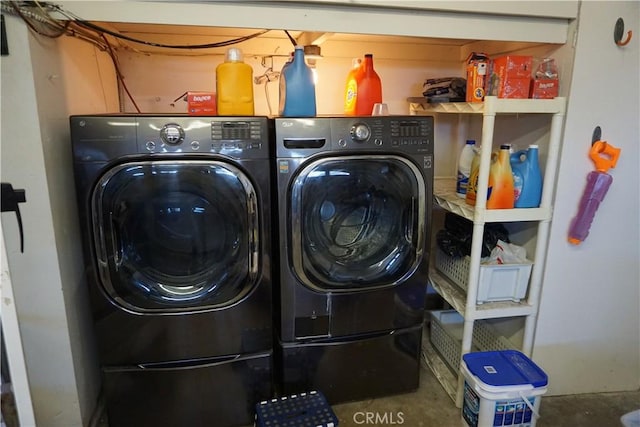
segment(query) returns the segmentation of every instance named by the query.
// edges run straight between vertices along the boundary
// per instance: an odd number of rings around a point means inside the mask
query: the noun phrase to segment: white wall
[[[533,357],[549,375],[549,394],[558,394],[634,390],[640,388],[640,218],[638,182],[640,127],[640,89],[638,77],[640,73],[640,2],[582,2],[573,77],[570,92],[547,263]],[[597,124],[602,127],[602,139],[622,149],[617,167],[608,171],[615,179],[594,218],[588,238],[579,246],[570,245],[566,239],[571,220],[576,214],[588,173],[595,168],[588,155],[593,130]],[[633,40],[623,49],[613,44],[613,28],[618,17],[624,17],[625,31],[633,29]]]
[[[112,69],[107,67],[102,54],[97,54],[89,45],[66,39],[52,40],[32,37],[23,23],[17,18],[6,16],[10,55],[2,58],[2,163],[1,176],[3,182],[12,182],[15,188],[25,188],[27,202],[21,205],[25,235],[25,254],[20,253],[16,222],[3,214],[2,224],[13,282],[16,308],[18,313],[35,415],[38,426],[56,426],[65,427],[86,425],[95,406],[100,382],[92,337],[80,243],[74,188],[68,125],[68,116],[74,112],[103,111],[116,99],[116,88]],[[94,83],[101,80],[113,87],[102,90]],[[83,82],[92,80],[92,90],[87,90]],[[73,61],[63,52],[73,52]]]

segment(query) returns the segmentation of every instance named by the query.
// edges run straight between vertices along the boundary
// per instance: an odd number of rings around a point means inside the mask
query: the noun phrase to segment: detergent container
[[[360,70],[357,74],[357,89],[355,114],[362,116],[371,116],[374,104],[378,103],[382,103],[382,88],[380,78],[374,69],[373,62],[373,54],[366,54]]]
[[[478,185],[478,180],[480,161],[480,155],[481,147],[474,148],[474,156],[471,164],[470,173],[465,196],[465,200],[467,204],[474,206],[476,202],[476,197]]]
[[[511,154],[510,159],[514,183],[515,208],[534,208],[539,207],[541,199],[542,185],[542,176],[539,165],[538,154],[538,145],[529,145],[528,149],[519,151]]]
[[[316,115],[316,99],[315,86],[311,69],[306,65],[305,60],[304,51],[302,46],[296,46],[292,62],[288,66],[284,67],[280,77],[280,104],[283,108],[279,112],[282,117],[312,117]]]
[[[216,71],[217,113],[222,116],[250,116],[254,115],[253,79],[253,71],[251,66],[243,62],[242,50],[235,48],[229,48],[226,53],[225,62],[217,66]]]
[[[503,350],[499,351],[474,352],[465,354],[462,358],[461,370],[464,377],[464,390],[462,410],[462,422],[469,427],[505,426],[516,427],[535,427],[539,412],[542,396],[547,391],[548,377],[546,373],[523,353],[515,350]]]
[[[458,162],[456,189],[457,196],[465,199],[467,191],[469,179],[471,172],[472,163],[476,153],[475,146],[475,140],[467,140],[460,154]]]
[[[486,209],[509,209],[514,208],[514,203],[515,199],[514,192],[514,185],[512,171],[510,164],[510,144],[502,144],[497,155],[495,153],[492,155],[493,161],[490,167]]]
[[[285,63],[282,68],[280,73],[281,77],[285,72],[285,71],[291,64],[293,60],[294,52],[291,52],[290,56]],[[280,96],[279,99],[279,105],[278,112],[281,113],[284,109],[285,96]],[[280,78],[279,81],[279,91],[282,91],[285,83],[284,78]]]
[[[345,90],[345,100],[344,113],[347,115],[355,115],[356,107],[356,103],[358,87],[358,73],[361,69],[362,60],[360,58],[356,58],[352,60],[352,67],[347,76]]]

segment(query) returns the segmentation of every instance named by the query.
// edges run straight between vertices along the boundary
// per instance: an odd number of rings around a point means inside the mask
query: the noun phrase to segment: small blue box
[[[308,393],[302,393],[261,402],[256,405],[256,414],[255,418],[257,427],[296,427],[310,425],[314,427],[338,427],[338,420],[322,393],[318,391],[312,391]]]

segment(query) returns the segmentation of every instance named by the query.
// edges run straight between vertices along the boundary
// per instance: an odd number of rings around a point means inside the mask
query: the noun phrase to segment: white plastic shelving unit
[[[488,95],[482,103],[427,103],[424,98],[408,98],[411,114],[471,114],[482,115],[481,153],[476,206],[470,206],[455,194],[455,179],[437,179],[434,186],[434,198],[438,205],[446,210],[473,221],[473,229],[468,282],[468,288],[465,292],[436,270],[432,263],[430,270],[431,283],[435,289],[464,319],[461,347],[461,355],[470,352],[474,338],[474,322],[480,320],[519,317],[524,317],[524,327],[522,333],[522,352],[531,355],[549,232],[552,215],[552,201],[561,142],[561,135],[567,99],[561,97],[548,100],[526,99],[501,99]],[[504,114],[549,114],[551,118],[541,201],[539,208],[501,209],[486,209],[488,179],[496,116]],[[514,222],[533,221],[537,226],[534,262],[529,282],[527,298],[516,303],[508,301],[476,304],[480,266],[482,240],[486,223],[497,222]],[[463,392],[463,375],[452,375],[439,355],[427,341],[424,353],[426,361],[459,408],[462,404]]]

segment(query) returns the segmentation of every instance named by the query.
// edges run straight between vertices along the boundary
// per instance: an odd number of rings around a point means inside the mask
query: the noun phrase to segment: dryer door
[[[422,258],[425,235],[425,185],[420,170],[410,161],[402,157],[377,155],[324,158],[313,162],[302,169],[292,183],[290,204],[291,240],[293,271],[302,283],[317,291],[340,292],[393,286],[401,283],[414,272]]]
[[[212,309],[232,304],[246,295],[256,282],[259,262],[259,228],[257,199],[254,187],[248,178],[239,168],[221,161],[190,161],[165,160],[128,163],[114,167],[101,178],[95,187],[92,198],[92,215],[94,240],[101,282],[107,294],[119,305],[134,312],[179,312]]]

